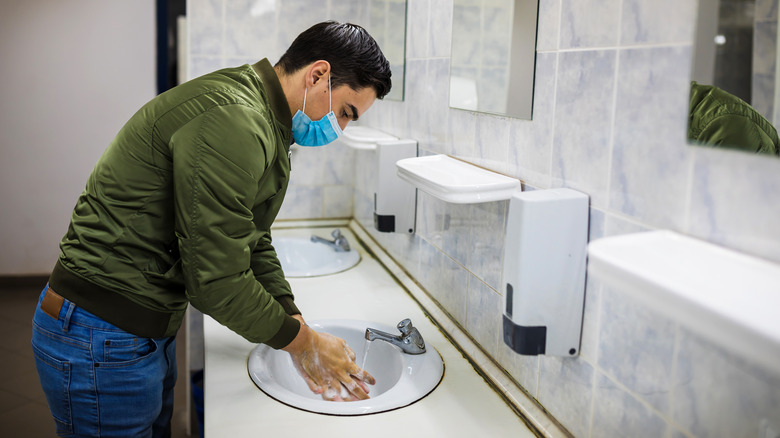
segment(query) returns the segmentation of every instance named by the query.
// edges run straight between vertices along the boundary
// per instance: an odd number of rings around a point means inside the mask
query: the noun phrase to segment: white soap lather
[[[585,285],[586,258],[588,227],[588,195],[566,188],[515,193],[510,200],[506,233],[503,269],[504,300],[503,337],[505,343],[517,353],[525,355],[540,355],[574,356],[579,352]]]

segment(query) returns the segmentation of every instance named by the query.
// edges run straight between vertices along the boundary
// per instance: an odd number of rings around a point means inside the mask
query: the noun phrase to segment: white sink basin
[[[362,363],[367,344],[369,348],[363,368],[376,378],[376,385],[370,386],[369,399],[360,401],[342,402],[324,401],[319,394],[312,393],[294,367],[288,353],[260,344],[252,351],[248,360],[248,370],[251,378],[260,389],[274,399],[290,406],[311,412],[336,415],[361,415],[377,413],[404,407],[424,397],[436,388],[443,376],[444,366],[441,357],[432,346],[427,345],[425,353],[416,355],[404,354],[399,348],[380,340],[369,342],[364,338],[366,328],[371,327],[394,334],[399,333],[395,327],[370,322],[349,320],[324,320],[306,323],[315,331],[329,333],[344,339],[355,352],[358,365]]]
[[[323,243],[313,242],[308,238],[296,237],[280,237],[273,240],[273,245],[276,251],[286,277],[296,278],[318,276],[332,274],[344,271],[353,267],[360,261],[360,254],[354,249],[344,252],[337,252],[331,247]]]

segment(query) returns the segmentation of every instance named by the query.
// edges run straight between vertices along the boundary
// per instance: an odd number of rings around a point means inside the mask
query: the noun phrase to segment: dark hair
[[[389,63],[376,42],[363,27],[354,24],[326,21],[312,26],[297,37],[277,63],[286,74],[291,74],[318,60],[328,61],[331,66],[331,84],[334,88],[340,85],[346,85],[356,90],[371,86],[375,91],[378,99],[382,99],[391,89],[391,72]]]

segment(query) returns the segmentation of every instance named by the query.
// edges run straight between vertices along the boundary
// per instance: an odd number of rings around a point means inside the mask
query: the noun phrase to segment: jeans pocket
[[[132,365],[152,355],[158,348],[156,343],[152,338],[126,337],[117,336],[108,338],[103,341],[103,360],[99,366],[119,367]]]
[[[57,359],[43,351],[33,342],[33,351],[39,378],[49,406],[50,410],[55,421],[57,435],[64,436],[72,434],[73,430],[70,394],[71,366],[70,362]]]

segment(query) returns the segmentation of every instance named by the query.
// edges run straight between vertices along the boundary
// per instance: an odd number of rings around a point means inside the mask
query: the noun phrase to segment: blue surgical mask
[[[292,124],[292,130],[294,142],[302,146],[323,146],[328,144],[335,140],[340,136],[342,132],[332,108],[330,77],[328,77],[329,97],[329,106],[330,112],[321,119],[317,121],[313,121],[305,113],[305,108],[307,93],[307,88],[304,92],[304,97],[303,110],[298,110],[293,117]]]

